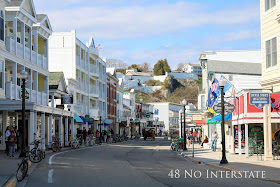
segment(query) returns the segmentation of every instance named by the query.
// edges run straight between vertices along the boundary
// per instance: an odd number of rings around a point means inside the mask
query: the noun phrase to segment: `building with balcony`
[[[117,103],[117,127],[118,131],[115,133],[121,134],[121,131],[122,133],[124,129],[127,125],[127,119],[124,114],[123,101],[123,94],[124,92],[121,87],[120,88],[118,84],[117,89],[117,97],[116,95]]]
[[[118,80],[116,76],[116,72],[115,68],[106,68],[107,76],[107,117],[112,120],[113,120],[113,123],[110,124],[110,130],[111,128],[115,131],[113,132],[118,132],[119,130],[119,129],[117,125],[117,90]]]
[[[37,14],[32,0],[8,0],[10,1],[1,0],[0,3],[0,90],[0,149],[3,149],[4,134],[6,126],[18,126],[20,131],[23,127],[21,110],[22,110],[22,87],[23,82],[19,75],[21,71],[25,70],[28,74],[26,81],[26,122],[25,133],[28,133],[28,145],[36,138],[46,138],[43,142],[43,148],[47,145],[51,146],[52,140],[51,132],[53,123],[58,122],[59,126],[59,134],[62,134],[62,125],[68,123],[71,117],[71,113],[60,109],[54,109],[48,106],[49,90],[49,70],[48,45],[49,37],[53,31],[47,15],[43,14]]]
[[[72,111],[83,118],[88,115],[98,121],[101,115],[104,120],[107,115],[107,97],[106,88],[107,81],[106,68],[106,64],[99,56],[99,49],[96,49],[93,38],[92,37],[86,45],[77,38],[75,29],[70,32],[55,32],[50,36],[49,43],[49,59],[50,63],[49,65],[50,71],[63,71],[69,91],[69,94],[73,95],[73,101],[74,103],[71,108]],[[88,124],[84,124],[88,129]]]

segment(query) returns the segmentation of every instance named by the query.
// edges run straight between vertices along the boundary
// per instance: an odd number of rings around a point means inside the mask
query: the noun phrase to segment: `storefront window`
[[[3,143],[4,131],[3,126],[4,128],[3,121],[3,114],[4,113],[0,112],[0,145],[4,144]]]

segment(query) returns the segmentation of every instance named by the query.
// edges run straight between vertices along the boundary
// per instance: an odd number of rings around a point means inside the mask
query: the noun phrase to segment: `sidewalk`
[[[194,153],[194,158],[192,158],[192,150],[193,152],[192,145],[188,147],[188,151],[183,151],[181,154],[191,160],[195,162],[202,162],[207,165],[211,167],[214,167],[220,169],[226,170],[247,171],[265,171],[266,177],[266,179],[280,183],[280,160],[274,160],[270,161],[258,160],[257,155],[254,155],[250,157],[246,158],[245,154],[239,155],[240,154],[231,155],[230,153],[226,153],[226,157],[228,161],[228,164],[226,164],[220,165],[220,161],[222,157],[222,153],[220,149],[215,152],[209,149],[201,148],[199,144],[195,144]],[[262,159],[264,159],[263,156]]]

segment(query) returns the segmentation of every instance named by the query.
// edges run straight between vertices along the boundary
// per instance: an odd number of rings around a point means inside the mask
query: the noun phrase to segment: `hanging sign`
[[[250,92],[249,95],[249,104],[253,105],[257,108],[262,109],[265,105],[269,105],[270,103],[270,93],[266,92]]]

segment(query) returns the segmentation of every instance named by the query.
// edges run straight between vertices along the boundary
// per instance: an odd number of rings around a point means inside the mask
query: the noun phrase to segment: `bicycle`
[[[53,142],[51,147],[53,152],[61,151],[62,147],[61,143],[60,142],[59,138],[55,138],[55,141]]]
[[[26,176],[27,175],[29,162],[27,161],[29,157],[29,153],[31,152],[26,152],[26,154],[24,158],[23,158],[21,162],[18,166],[18,168],[16,174],[17,181],[19,181],[19,182],[23,180]]]
[[[79,140],[81,138],[73,138],[71,141],[71,147],[72,149],[76,149],[79,148],[80,143]]]
[[[86,138],[85,145],[86,147],[95,145],[95,141],[96,141],[94,136],[92,135],[90,135],[90,136]]]
[[[42,140],[33,140],[35,141],[31,144],[29,145],[34,145],[34,149],[33,147],[31,151],[30,150],[29,158],[31,162],[36,163],[40,162],[41,160],[45,158],[45,151],[44,151],[40,149],[39,148],[39,144],[43,143],[40,141]]]

